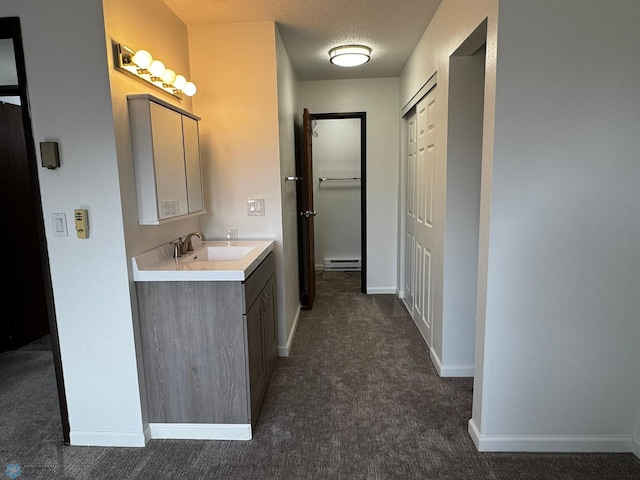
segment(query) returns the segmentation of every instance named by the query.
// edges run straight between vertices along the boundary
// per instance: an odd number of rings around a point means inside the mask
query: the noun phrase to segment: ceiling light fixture
[[[196,92],[196,86],[182,75],[177,74],[174,70],[165,67],[164,63],[159,60],[153,58],[151,54],[145,50],[134,51],[127,47],[116,42],[112,42],[114,54],[114,67],[118,70],[127,73],[148,83],[168,93],[181,100],[183,94],[187,96],[193,96]]]
[[[370,60],[371,48],[361,45],[346,45],[333,48],[329,51],[330,61],[331,63],[339,66],[348,67],[358,66],[368,62]]]

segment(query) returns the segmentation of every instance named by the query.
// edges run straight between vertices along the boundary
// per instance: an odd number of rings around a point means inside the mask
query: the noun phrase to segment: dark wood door
[[[315,214],[313,198],[312,140],[312,134],[311,117],[306,107],[303,112],[303,122],[301,135],[302,145],[302,153],[299,164],[298,173],[302,179],[299,183],[300,187],[298,198],[299,239],[301,304],[303,309],[312,309],[315,297],[315,279],[314,222]]]
[[[0,249],[2,256],[0,289],[1,313],[2,326],[0,333],[6,336],[0,342],[0,346],[6,348],[18,348],[49,333],[48,317],[38,232],[38,219],[34,206],[27,151],[21,107],[11,104],[2,103],[0,98],[0,187],[0,200],[5,207],[4,213],[6,230],[0,241]]]

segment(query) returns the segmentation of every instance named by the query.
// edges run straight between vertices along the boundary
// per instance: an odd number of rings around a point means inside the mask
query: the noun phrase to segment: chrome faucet
[[[206,239],[205,238],[204,234],[200,232],[192,232],[187,235],[184,239],[181,239],[181,243],[179,246],[179,251],[181,255],[183,255],[194,250],[192,244],[192,236],[197,236],[202,240]]]

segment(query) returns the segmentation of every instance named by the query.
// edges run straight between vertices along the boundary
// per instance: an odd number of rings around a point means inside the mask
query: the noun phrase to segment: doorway
[[[64,442],[69,443],[69,426],[55,313],[39,186],[36,154],[28,105],[26,75],[19,18],[0,18],[0,109],[0,167],[4,173],[0,176],[0,193],[3,204],[10,206],[5,212],[6,224],[11,226],[11,232],[2,238],[2,257],[0,265],[0,350],[13,350],[49,336],[53,355]],[[25,255],[14,255],[18,251],[28,253]]]
[[[300,247],[301,256],[311,257],[300,259],[300,264],[313,266],[305,274],[301,268],[301,292],[307,292],[303,297],[303,308],[310,288],[315,289],[315,276],[333,272],[359,273],[359,292],[366,293],[367,252],[366,247],[366,112],[340,113],[309,113],[305,108],[305,123],[303,130],[304,145],[298,172],[303,178],[299,185],[298,199],[305,198],[305,203],[299,210],[302,219],[299,238],[306,244]],[[304,217],[306,213],[307,222],[313,224],[313,238],[305,238]]]

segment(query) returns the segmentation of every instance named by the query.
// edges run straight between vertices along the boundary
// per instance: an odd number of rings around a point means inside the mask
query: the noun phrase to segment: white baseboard
[[[209,440],[248,440],[252,439],[251,424],[192,424],[170,423],[149,423],[151,438],[156,439],[186,439]]]
[[[396,295],[399,299],[404,300],[405,296],[405,294],[404,290],[399,290],[401,289],[396,288]]]
[[[367,294],[395,294],[396,292],[396,287],[367,287]]]
[[[282,357],[288,357],[290,353],[291,348],[300,317],[301,313],[301,305],[298,305],[297,311],[295,317],[291,330],[288,335],[287,342],[285,346],[278,346],[279,356]]]
[[[97,432],[72,430],[70,433],[70,444],[76,446],[90,446],[113,447],[146,447],[145,432]]]
[[[469,421],[468,431],[478,451],[483,452],[538,452],[589,453],[636,453],[638,446],[634,447],[633,437],[629,435],[610,435],[596,436],[528,435],[519,436],[513,435],[481,435],[473,419]]]
[[[440,360],[436,352],[433,348],[430,348],[430,356],[435,367],[440,377],[474,377],[474,365],[450,365],[444,366]]]
[[[468,431],[477,450],[480,451],[480,433],[474,419],[473,418],[468,421]]]
[[[632,452],[636,457],[640,458],[640,439],[635,437],[632,443]]]

